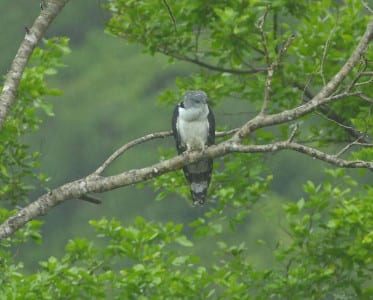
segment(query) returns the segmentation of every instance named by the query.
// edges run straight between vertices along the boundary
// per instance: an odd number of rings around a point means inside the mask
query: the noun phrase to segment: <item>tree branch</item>
[[[350,161],[338,158],[338,155],[328,154],[326,153],[311,147],[306,146],[293,142],[289,141],[279,142],[275,143],[266,145],[252,145],[232,144],[232,146],[228,149],[233,152],[247,153],[262,152],[276,152],[282,150],[292,150],[320,160],[339,167],[350,168],[365,168],[373,170],[373,162],[362,161],[360,160]]]
[[[47,5],[44,4],[40,13],[31,28],[28,29],[24,38],[12,63],[9,71],[6,77],[0,97],[0,130],[1,130],[11,107],[15,100],[17,93],[17,89],[24,70],[31,55],[34,49],[45,33],[47,29],[55,18],[61,11],[68,0],[50,0]]]
[[[240,141],[255,129],[260,128],[257,126],[265,126],[274,125],[290,121],[305,115],[313,111],[322,105],[335,100],[334,98],[330,96],[360,60],[365,53],[370,42],[373,38],[373,19],[367,26],[367,28],[359,43],[345,64],[339,71],[311,100],[304,104],[295,108],[275,114],[264,116],[260,114],[242,126],[240,130],[237,132],[233,138],[236,142]]]
[[[261,110],[259,114],[264,115],[268,107],[270,99],[272,81],[275,70],[277,69],[283,56],[284,56],[291,43],[294,39],[295,37],[292,35],[287,39],[276,58],[268,67],[267,70],[267,76],[265,86],[265,90],[264,97]],[[263,43],[267,42],[264,38]],[[270,62],[269,59],[268,57],[268,62]],[[263,36],[265,36],[264,34],[263,32]],[[265,48],[267,49],[267,45]]]
[[[166,55],[174,58],[180,60],[189,62],[205,68],[210,70],[227,73],[242,75],[249,74],[261,73],[265,73],[266,72],[266,68],[262,68],[240,69],[233,69],[221,67],[204,62],[196,58],[192,58],[184,55],[180,55],[175,53],[170,53],[164,50],[158,50],[162,53]]]
[[[344,118],[337,113],[332,110],[328,105],[322,104],[317,108],[317,112],[319,112],[322,116],[338,125],[346,131],[346,133],[354,139],[361,138],[362,142],[369,143],[368,139],[364,136],[362,132],[354,128],[353,123],[349,120]],[[308,99],[312,99],[314,96],[307,86],[303,86],[297,82],[292,82],[293,86],[299,90],[304,92],[303,93]],[[345,97],[352,96],[356,96],[362,98],[362,92],[357,92],[355,93],[351,93],[345,94],[344,93]],[[305,100],[306,103],[309,100]]]
[[[91,176],[97,176],[102,174],[104,170],[120,156],[125,152],[131,148],[138,145],[154,139],[168,137],[172,135],[172,131],[164,131],[160,132],[152,133],[134,140],[124,145],[113,153],[97,170],[93,172]],[[218,137],[222,137],[226,136],[231,135],[239,130],[240,129],[236,128],[228,131],[219,132],[215,132],[215,136]]]
[[[265,60],[267,67],[267,75],[265,84],[265,88],[263,101],[261,109],[258,115],[264,115],[269,105],[270,98],[271,94],[271,88],[273,76],[275,71],[278,67],[282,58],[286,52],[294,38],[294,36],[289,37],[282,47],[280,52],[278,53],[276,58],[272,62],[271,60],[266,35],[264,31],[264,26],[270,9],[270,5],[267,5],[264,13],[262,17],[258,21],[256,26],[260,33],[264,55]],[[277,25],[274,24],[274,32],[276,33],[276,29]],[[277,44],[274,51],[277,53]],[[273,20],[276,20],[275,16]],[[276,39],[276,36],[273,38]]]
[[[334,155],[327,154],[316,149],[295,143],[290,140],[266,145],[246,145],[235,143],[232,139],[208,148],[201,152],[195,151],[186,153],[164,161],[143,168],[130,170],[119,174],[106,177],[99,176],[94,173],[83,178],[63,185],[43,195],[22,209],[14,216],[10,218],[0,225],[0,240],[10,236],[25,224],[38,216],[46,214],[50,209],[67,200],[79,198],[89,193],[100,193],[148,180],[159,176],[165,173],[179,169],[188,164],[193,163],[205,158],[215,158],[226,155],[230,153],[251,153],[274,152],[282,150],[293,150],[307,155],[340,167],[351,168],[367,168],[373,170],[373,162],[359,161],[350,161],[341,159]],[[136,140],[128,144],[139,144],[138,140],[151,140],[150,135]],[[164,132],[152,135],[154,138],[159,137],[164,137]]]
[[[121,155],[128,150],[133,147],[142,143],[158,138],[164,138],[172,135],[172,131],[162,131],[164,132],[159,132],[146,135],[130,142],[124,145],[113,153],[92,175],[95,176],[101,175],[104,170],[115,160]]]
[[[166,8],[171,19],[172,20],[175,32],[176,33],[177,33],[177,29],[176,20],[171,9],[171,8],[168,3],[167,0],[163,0],[163,2]]]
[[[369,5],[365,2],[367,1],[362,0],[361,1],[363,5],[368,11],[370,14],[373,14],[373,9],[369,7]]]
[[[266,64],[269,68],[270,64],[271,64],[269,51],[266,36],[264,30],[264,25],[269,12],[270,7],[271,6],[267,5],[264,13],[263,16],[260,17],[256,25],[260,33],[264,53],[264,57],[266,62]]]

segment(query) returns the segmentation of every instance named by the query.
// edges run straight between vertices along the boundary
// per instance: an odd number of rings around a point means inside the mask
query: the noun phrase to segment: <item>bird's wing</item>
[[[215,118],[211,108],[209,104],[208,107],[209,112],[207,117],[208,119],[209,129],[207,143],[208,146],[213,145],[215,142]]]
[[[173,113],[172,122],[172,129],[174,138],[176,143],[176,147],[178,152],[178,154],[180,154],[186,150],[186,148],[182,146],[181,139],[177,126],[177,124],[179,116],[179,107],[182,107],[182,103],[181,103],[177,105],[176,106]]]

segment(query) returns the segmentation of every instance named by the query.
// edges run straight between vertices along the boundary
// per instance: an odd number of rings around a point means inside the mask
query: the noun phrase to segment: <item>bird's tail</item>
[[[193,206],[202,206],[205,202],[211,178],[213,163],[212,159],[206,159],[208,160],[203,160],[193,164],[188,165],[184,167],[184,174],[188,181],[190,186],[190,190],[193,201]]]
[[[194,191],[192,187],[190,189],[193,201],[193,206],[203,206],[206,200],[207,193],[208,187],[208,185],[202,192],[198,192]]]

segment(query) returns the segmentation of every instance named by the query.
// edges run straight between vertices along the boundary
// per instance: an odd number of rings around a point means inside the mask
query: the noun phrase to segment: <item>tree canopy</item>
[[[46,124],[45,116],[59,115],[59,111],[53,111],[49,96],[64,96],[58,89],[50,88],[46,77],[56,75],[70,49],[66,37],[42,39],[47,28],[57,15],[63,16],[64,5],[73,7],[76,3],[59,0],[41,1],[42,9],[33,26],[29,28],[2,86],[0,100],[0,221],[0,294],[7,299],[332,299],[369,298],[373,296],[372,279],[373,237],[372,175],[373,165],[373,121],[371,115],[373,99],[373,29],[372,8],[364,1],[297,1],[287,0],[265,1],[185,1],[137,1],[109,0],[103,3],[103,10],[109,16],[104,29],[108,34],[136,45],[149,57],[166,56],[169,64],[187,63],[194,67],[179,67],[179,74],[171,88],[163,88],[158,100],[165,107],[175,106],[185,91],[199,89],[206,91],[217,116],[217,143],[201,152],[197,151],[177,156],[174,148],[167,144],[158,150],[158,159],[144,156],[137,166],[115,168],[117,158],[128,155],[129,148],[139,150],[151,141],[170,137],[170,128],[148,134],[140,132],[146,119],[155,115],[139,112],[128,132],[139,134],[138,138],[126,143],[105,160],[93,161],[93,171],[70,178],[55,188],[48,186],[48,175],[40,172],[40,153],[31,148],[32,141],[26,140]],[[14,253],[17,248],[31,240],[41,244],[43,237],[42,228],[49,226],[36,218],[59,209],[58,205],[72,199],[87,198],[93,202],[91,195],[136,184],[148,201],[160,201],[160,206],[167,206],[170,201],[190,201],[188,188],[180,170],[184,166],[207,157],[215,159],[215,168],[206,206],[176,212],[194,217],[177,222],[170,216],[162,215],[162,221],[147,219],[142,215],[134,216],[130,224],[105,216],[89,221],[93,234],[82,237],[71,236],[61,256],[50,256],[39,264],[35,271],[26,272]],[[319,179],[306,181],[293,187],[299,196],[281,195],[273,185],[288,186],[314,166]],[[146,90],[145,79],[150,63],[140,61],[137,67],[143,80],[137,83],[138,91]],[[134,117],[134,112],[145,106],[134,99],[126,100],[127,118]],[[92,112],[88,97],[82,101],[87,114],[115,114],[102,104],[101,110]],[[283,158],[280,170],[274,170],[268,163],[269,157]],[[231,112],[236,108],[229,123],[218,117]],[[84,127],[85,119],[79,114],[76,125]],[[41,186],[46,190],[35,197],[35,188]],[[155,191],[155,197],[145,194],[149,188]],[[131,61],[129,57],[122,69],[124,73]],[[157,69],[160,79],[164,71]],[[93,69],[90,76],[100,71]],[[103,125],[105,134],[110,129]]]

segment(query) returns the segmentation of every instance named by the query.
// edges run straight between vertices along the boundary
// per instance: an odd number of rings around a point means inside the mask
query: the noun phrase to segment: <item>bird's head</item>
[[[184,94],[184,106],[186,109],[196,107],[200,107],[206,105],[207,103],[208,98],[206,93],[204,91],[198,90],[194,90],[196,91],[189,91]]]

